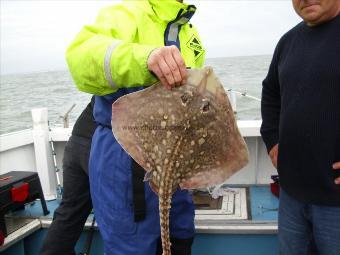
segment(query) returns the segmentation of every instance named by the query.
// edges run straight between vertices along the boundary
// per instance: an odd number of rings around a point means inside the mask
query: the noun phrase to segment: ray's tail
[[[163,255],[171,255],[171,246],[169,228],[169,220],[171,204],[171,198],[172,196],[171,187],[170,183],[164,182],[165,186],[161,185],[159,195],[159,204],[160,218],[161,238],[163,251]]]

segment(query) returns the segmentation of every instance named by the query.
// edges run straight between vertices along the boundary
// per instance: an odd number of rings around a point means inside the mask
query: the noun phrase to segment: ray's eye
[[[185,93],[181,96],[181,98],[182,104],[186,106],[188,103],[189,99],[189,95]]]
[[[210,105],[209,101],[205,101],[204,103],[203,101],[202,110],[203,113],[207,113],[210,109]]]

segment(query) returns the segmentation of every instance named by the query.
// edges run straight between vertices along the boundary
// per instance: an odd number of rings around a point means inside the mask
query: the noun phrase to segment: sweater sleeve
[[[118,5],[101,10],[94,25],[85,26],[76,37],[67,50],[66,55],[67,62],[74,81],[79,90],[96,95],[103,95],[115,92],[118,88],[129,87],[151,84],[157,81],[148,70],[147,65],[147,59],[152,50],[156,49],[156,45],[146,45],[134,42],[137,35],[137,27],[135,19],[130,10],[123,5]]]
[[[262,123],[260,131],[268,152],[272,149],[272,147],[278,143],[279,139],[279,126],[281,105],[280,86],[278,76],[279,46],[277,46],[274,53],[269,69],[268,73],[262,84],[262,94],[261,107]]]

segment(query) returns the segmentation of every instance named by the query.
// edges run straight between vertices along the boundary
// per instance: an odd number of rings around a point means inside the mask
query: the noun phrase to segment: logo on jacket
[[[199,58],[204,52],[204,50],[200,43],[198,39],[194,34],[189,41],[188,40],[187,46],[191,49],[193,50],[195,57],[195,59]]]

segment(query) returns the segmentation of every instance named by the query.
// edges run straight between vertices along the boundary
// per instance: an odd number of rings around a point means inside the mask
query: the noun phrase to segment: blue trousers
[[[131,167],[131,158],[121,147],[115,139],[110,128],[102,126],[98,126],[92,139],[89,167],[90,171],[90,183],[91,195],[97,221],[104,244],[105,255],[152,255],[156,254],[157,242],[160,236],[159,209],[158,208],[158,197],[150,188],[146,181],[145,186],[146,212],[146,218],[142,221],[138,222],[134,222]],[[187,191],[178,190],[173,194],[172,207],[170,213],[170,233],[173,238],[185,239],[194,237],[194,207],[191,196]]]
[[[308,204],[302,203],[289,196],[286,192],[281,189],[280,194],[279,217],[279,232],[278,236],[279,242],[279,251],[280,255],[304,255],[309,254],[332,255],[340,255],[340,207],[336,207],[320,206],[312,204]],[[311,251],[310,248],[313,241],[317,250],[318,251]]]

